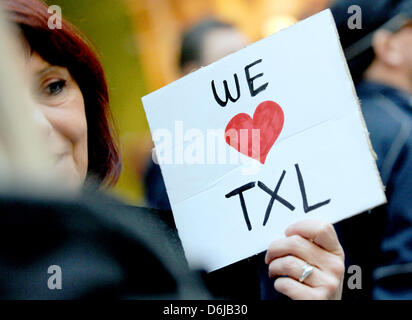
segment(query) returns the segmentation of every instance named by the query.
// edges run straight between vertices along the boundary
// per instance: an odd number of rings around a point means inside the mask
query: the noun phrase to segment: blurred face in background
[[[205,66],[209,64],[243,48],[248,45],[248,41],[246,37],[234,28],[217,28],[207,33],[203,41],[202,63],[201,65]]]
[[[399,50],[401,53],[404,66],[409,74],[409,76],[412,86],[412,21],[411,19],[406,27],[402,28],[396,35],[398,39],[399,45]]]
[[[62,173],[64,177],[68,179],[68,183],[72,186],[78,187],[83,183],[86,177],[88,165],[87,130],[87,125],[83,95],[78,85],[65,67],[51,65],[35,52],[30,52],[25,60],[25,71],[29,78],[31,93],[32,103],[34,107],[34,119],[44,137],[52,155],[58,173]]]
[[[378,30],[375,34],[373,40],[373,48],[376,56],[374,61],[366,72],[366,76],[371,79],[374,80],[382,81],[406,91],[412,92],[412,21],[409,21],[406,25],[398,31],[394,33],[389,32],[385,30]]]
[[[202,66],[206,66],[226,56],[243,48],[249,44],[249,42],[245,35],[244,35],[234,28],[230,27],[213,27],[201,36],[201,44],[197,49],[199,58],[195,60],[189,61],[184,64],[181,69],[183,75],[190,73]]]

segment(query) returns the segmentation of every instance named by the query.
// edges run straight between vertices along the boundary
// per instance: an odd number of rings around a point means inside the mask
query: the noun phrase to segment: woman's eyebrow
[[[54,71],[58,71],[61,72],[63,68],[59,66],[58,66],[50,65],[52,66],[47,66],[36,72],[37,76],[41,77],[49,73]]]

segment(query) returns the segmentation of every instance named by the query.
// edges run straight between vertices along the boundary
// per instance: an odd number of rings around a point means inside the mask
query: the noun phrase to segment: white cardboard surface
[[[160,164],[177,227],[189,264],[193,267],[212,271],[266,250],[271,241],[283,237],[286,226],[303,219],[320,219],[333,223],[384,203],[386,199],[353,87],[341,50],[333,18],[329,10],[325,10],[299,23],[220,60],[142,98],[158,156],[161,160],[165,144],[158,134],[166,131],[172,133],[172,144],[169,151],[173,154],[173,164]],[[229,154],[236,154],[240,160],[238,164],[207,164],[207,129],[219,129],[223,132],[231,119],[240,113],[245,113],[252,117],[258,105],[268,99],[280,105],[284,114],[284,124],[279,136],[270,150],[264,164],[240,153],[226,143],[224,134],[217,137]],[[271,196],[260,188],[257,182],[261,181],[273,192],[283,171],[287,171],[277,193],[295,207],[293,211],[275,199],[266,226],[263,221]],[[230,92],[237,96],[233,76],[236,72],[239,80],[240,98],[235,102],[230,101],[222,108],[215,99],[211,87],[211,80],[215,82],[218,95],[224,98],[223,79],[228,81]],[[189,164],[181,157],[196,142],[205,141],[205,163]],[[230,191],[254,181],[256,186],[243,193],[251,228],[247,228],[239,196],[225,197]],[[261,58],[261,62],[250,68],[250,75],[264,74],[253,82],[255,89],[268,82],[266,89],[252,97],[245,76],[244,67]],[[304,183],[308,204],[312,205],[330,199],[329,203],[307,213],[303,209],[303,200],[295,164],[298,164]],[[193,139],[183,140],[184,135]],[[257,171],[250,174],[252,168]]]

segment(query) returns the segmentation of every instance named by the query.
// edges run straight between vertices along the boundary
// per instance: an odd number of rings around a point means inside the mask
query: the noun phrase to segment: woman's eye
[[[64,88],[66,84],[66,81],[64,80],[61,80],[50,83],[46,88],[47,92],[50,95],[56,95],[63,91]]]

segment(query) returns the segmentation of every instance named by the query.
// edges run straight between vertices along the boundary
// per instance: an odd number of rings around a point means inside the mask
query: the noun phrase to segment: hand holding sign
[[[344,255],[343,250],[339,243],[336,233],[331,225],[321,221],[309,220],[304,220],[289,226],[285,233],[287,237],[274,242],[269,247],[264,261],[269,265],[269,277],[274,278],[279,277],[274,284],[277,291],[286,295],[293,299],[317,300],[334,299],[340,299],[341,297],[344,272]],[[302,268],[309,263],[313,268],[312,273],[302,282],[298,280],[302,274]]]
[[[333,223],[381,204],[386,200],[352,83],[342,53],[330,11],[326,10],[318,14],[203,68],[143,98],[144,105],[177,227],[190,265],[212,271],[266,250],[272,241],[283,237],[285,229],[293,223],[309,218],[313,218]],[[173,152],[175,161],[170,161]]]

